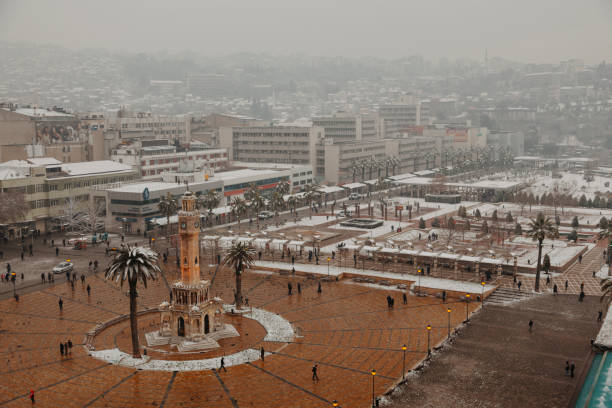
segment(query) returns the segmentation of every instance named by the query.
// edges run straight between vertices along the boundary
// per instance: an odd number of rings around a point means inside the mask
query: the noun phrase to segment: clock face
[[[186,229],[186,223],[184,222],[182,223],[181,224],[181,229]]]
[[[199,222],[195,221],[197,222],[194,222],[194,226],[195,228],[199,228]]]

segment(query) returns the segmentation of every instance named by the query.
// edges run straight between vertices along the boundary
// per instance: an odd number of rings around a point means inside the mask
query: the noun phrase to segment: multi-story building
[[[331,140],[336,143],[378,139],[378,126],[376,116],[365,114],[353,114],[345,112],[338,112],[330,116],[316,117],[312,119],[313,125],[324,128],[325,138]]]
[[[281,125],[277,126],[222,127],[219,131],[219,146],[227,149],[232,160],[257,163],[278,163],[308,165],[315,162],[315,146],[318,140],[324,136],[324,130],[320,127]]]
[[[149,112],[131,112],[122,107],[117,113],[116,117],[106,119],[106,129],[110,131],[114,131],[118,132],[120,140],[131,139],[165,139],[175,141],[179,144],[188,144],[191,140],[191,134],[190,130],[191,120],[190,116],[170,116],[154,115]]]
[[[112,231],[138,232],[138,230],[145,231],[153,229],[156,225],[153,221],[161,218],[162,223],[166,219],[159,213],[159,200],[168,193],[178,199],[188,189],[197,195],[205,194],[211,190],[219,193],[221,197],[218,209],[214,210],[213,214],[223,217],[229,211],[226,207],[229,203],[230,198],[242,196],[247,189],[254,185],[265,195],[272,191],[279,182],[285,181],[290,183],[294,191],[307,184],[312,183],[312,170],[310,166],[266,164],[234,163],[238,167],[245,165],[250,167],[220,172],[209,170],[205,172],[187,172],[182,169],[178,172],[164,174],[162,181],[150,181],[125,185],[96,192],[96,197],[106,203],[106,229]],[[170,222],[176,222],[176,215]]]
[[[114,184],[129,182],[136,178],[136,173],[132,170],[131,166],[111,161],[98,161],[75,163],[62,163],[52,158],[38,158],[40,159],[16,160],[0,163],[0,189],[5,193],[19,193],[24,194],[24,200],[29,209],[24,219],[5,227],[5,233],[9,236],[18,236],[21,232],[21,227],[33,227],[42,231],[46,231],[56,227],[60,227],[67,222],[66,220],[78,214],[90,211],[89,200],[91,190],[97,188],[104,188]]]
[[[429,120],[429,108],[427,104],[423,104],[411,95],[406,95],[396,103],[381,105],[379,109],[379,133],[382,138],[396,137],[401,134],[406,130],[415,126],[426,125]]]
[[[201,143],[192,142],[185,151],[177,151],[177,147],[172,145],[156,145],[142,146],[142,143],[133,143],[129,145],[124,145],[112,151],[111,160],[121,163],[131,165],[144,180],[148,180],[161,179],[163,173],[178,171],[180,163],[186,161],[191,163],[194,168],[209,168],[218,169],[228,167],[228,154],[226,149],[212,149]]]
[[[30,107],[22,107],[12,104],[0,105],[0,162],[10,160],[23,160],[33,157],[53,157],[62,162],[78,162],[99,159],[103,158],[103,135],[95,132],[91,132],[89,128],[83,127],[79,118],[59,108],[45,109]]]
[[[323,139],[317,144],[316,149],[315,175],[318,181],[334,184],[345,182],[353,178],[353,166],[358,163],[372,160],[383,161],[387,156],[387,140],[376,140],[378,139],[338,143],[334,143],[329,139]],[[371,172],[368,168],[365,172],[367,178],[370,176],[377,178],[377,170],[373,169]]]
[[[236,127],[259,126],[267,126],[269,123],[249,117],[243,116],[219,114],[215,113],[199,118],[192,118],[191,123],[191,134],[192,140],[196,140],[210,145],[211,146],[215,147],[219,145],[219,129],[222,127]]]

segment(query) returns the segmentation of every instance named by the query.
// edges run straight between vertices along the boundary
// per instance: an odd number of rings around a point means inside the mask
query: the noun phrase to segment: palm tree
[[[159,206],[159,210],[161,214],[167,216],[167,224],[166,228],[167,232],[167,243],[169,246],[170,238],[170,216],[174,215],[178,210],[179,206],[177,200],[173,198],[169,191],[165,196],[160,199]]]
[[[223,264],[230,266],[234,269],[235,273],[236,290],[235,291],[235,304],[238,309],[242,304],[242,289],[241,285],[242,279],[242,273],[244,269],[250,268],[254,265],[255,251],[251,244],[238,242],[232,246],[223,259]]]
[[[287,194],[289,194],[291,187],[289,182],[285,180],[281,180],[283,181],[278,182],[274,190],[280,192],[281,196],[283,196]]]
[[[281,192],[277,190],[273,192],[270,202],[271,206],[274,210],[275,215],[275,219],[278,227],[278,220],[279,210],[280,210],[284,207],[285,203],[285,201]]]
[[[547,238],[555,238],[557,235],[557,230],[549,217],[545,217],[540,211],[535,219],[532,219],[530,225],[530,229],[526,235],[530,237],[535,241],[538,241],[538,253],[535,283],[535,292],[539,291],[539,284],[541,264],[543,241]]]
[[[220,203],[221,199],[220,195],[214,190],[209,190],[202,198],[201,203],[208,211],[208,217],[207,217],[212,225],[212,219],[213,209],[217,208]],[[196,202],[197,205],[200,200]]]
[[[247,208],[245,200],[239,197],[236,197],[230,201],[230,206],[231,206],[237,221],[239,230],[240,232],[240,219],[241,215],[245,213]]]
[[[113,279],[118,282],[123,286],[124,281],[127,281],[129,286],[130,310],[130,326],[132,341],[132,354],[134,358],[140,358],[138,333],[137,318],[137,302],[136,304],[137,292],[136,288],[139,280],[147,287],[147,279],[155,280],[158,273],[161,273],[158,263],[158,254],[149,248],[128,246],[119,250],[105,271],[105,279]]]
[[[312,203],[320,194],[319,190],[320,186],[316,184],[309,184],[305,186],[304,193],[305,191],[304,197],[309,204],[310,218],[312,218]]]

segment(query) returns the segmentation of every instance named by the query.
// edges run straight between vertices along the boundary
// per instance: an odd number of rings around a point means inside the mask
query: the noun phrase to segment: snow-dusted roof
[[[27,108],[18,108],[13,112],[23,115],[31,117],[55,117],[74,118],[74,116],[66,113],[49,110],[45,109]]]
[[[155,191],[163,191],[178,187],[176,183],[158,182],[143,182],[141,183],[137,183],[124,185],[116,188],[111,189],[112,192],[117,192],[142,193],[146,187],[150,192]]]
[[[62,171],[71,176],[87,175],[92,174],[132,171],[132,166],[108,160],[103,160],[101,161],[82,162],[72,163],[66,163],[61,166]]]
[[[62,163],[62,162],[52,157],[43,157],[39,158],[30,158],[26,161],[34,165],[44,166],[51,165],[57,165]]]
[[[344,184],[342,187],[346,189],[355,189],[363,187],[367,186],[366,185],[366,184],[355,182],[356,183],[352,183]]]
[[[405,174],[401,174],[393,176],[388,177],[388,179],[393,180],[395,181],[413,177],[415,177],[415,174],[409,173],[403,173]]]
[[[344,189],[340,187],[336,186],[326,186],[318,189],[319,192],[327,194],[342,191],[344,191]]]

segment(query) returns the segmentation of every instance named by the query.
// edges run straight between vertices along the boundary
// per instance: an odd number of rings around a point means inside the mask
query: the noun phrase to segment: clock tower
[[[200,282],[199,236],[200,226],[200,214],[196,207],[195,202],[196,198],[191,191],[187,191],[183,196],[181,200],[181,209],[178,214],[180,242],[180,263],[181,281],[187,284],[195,284]]]

